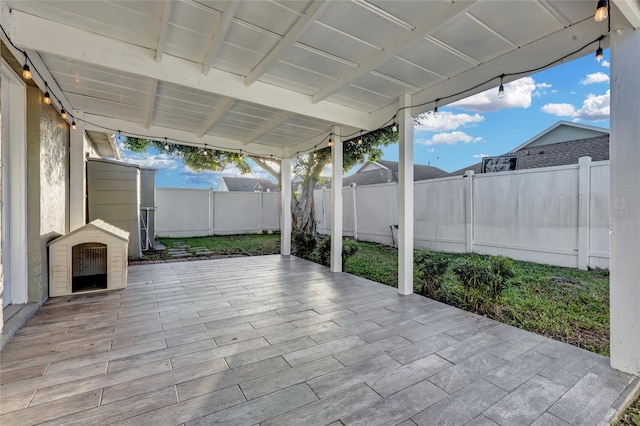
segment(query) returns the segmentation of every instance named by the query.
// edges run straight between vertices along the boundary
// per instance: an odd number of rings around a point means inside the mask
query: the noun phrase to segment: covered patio
[[[2,423],[124,423],[169,423],[272,424],[324,422],[404,424],[594,424],[609,419],[637,387],[640,370],[640,261],[640,143],[640,81],[637,76],[640,42],[640,1],[610,0],[608,20],[595,22],[596,0],[466,1],[126,1],[57,2],[9,0],[0,2],[2,62],[2,306],[17,312],[10,328],[3,322],[3,344],[37,310],[36,316],[2,349]],[[610,220],[611,316],[611,360],[413,296],[413,116],[498,86],[560,62],[595,53],[597,47],[611,48],[611,176]],[[330,270],[291,257],[291,214],[283,208],[281,256],[131,267],[127,290],[49,300],[47,243],[86,224],[87,138],[98,133],[149,138],[170,143],[253,155],[280,163],[282,207],[291,205],[291,169],[297,155],[332,146],[332,250]],[[343,144],[361,133],[392,125],[398,127],[399,276],[397,290],[341,273],[342,187]],[[472,238],[474,229],[469,219],[466,233]]]
[[[605,425],[640,386],[640,378],[612,369],[607,358],[418,296],[400,296],[393,288],[344,273],[332,273],[325,267],[293,257],[266,256],[143,265],[129,267],[129,285],[125,290],[50,299],[2,351],[0,399],[1,424],[92,424],[315,425],[363,424],[370,425]]]

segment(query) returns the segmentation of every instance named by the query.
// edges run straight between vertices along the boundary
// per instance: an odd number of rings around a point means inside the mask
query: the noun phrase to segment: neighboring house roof
[[[353,183],[357,185],[367,185],[391,182],[396,182],[398,179],[398,172],[399,162],[380,160],[375,162],[369,162],[364,165],[354,174],[343,179],[343,186],[348,186]],[[419,181],[447,176],[447,172],[436,167],[414,164],[414,181]]]
[[[256,178],[223,176],[221,179],[223,180],[228,191],[254,192],[258,191],[271,192],[279,191],[279,185],[267,179]]]
[[[550,144],[546,144],[541,146],[525,147],[518,150],[503,154],[505,156],[513,156],[518,157],[517,164],[517,170],[556,166],[572,164],[577,164],[580,157],[590,156],[593,161],[609,160],[609,134],[588,138]],[[476,173],[480,173],[482,162],[480,162],[453,172],[449,175],[453,176],[462,175],[468,170],[472,170]]]
[[[609,135],[609,129],[564,121],[559,121],[553,125],[516,148],[510,152],[515,152],[525,148],[530,148],[535,146],[539,146],[590,138],[600,136]]]

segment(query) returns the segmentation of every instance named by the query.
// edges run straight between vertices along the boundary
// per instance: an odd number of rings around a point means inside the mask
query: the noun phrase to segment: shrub
[[[421,294],[430,298],[435,298],[436,294],[440,289],[441,285],[440,280],[443,274],[447,271],[449,260],[439,255],[425,251],[422,251],[417,253],[414,261],[419,272],[422,284]]]
[[[294,234],[292,244],[293,254],[297,256],[302,258],[309,259],[311,254],[314,250],[316,248],[317,242],[316,238],[310,233],[302,232],[298,232]]]
[[[492,256],[488,258],[484,258],[477,256],[470,256],[457,261],[451,269],[458,278],[464,289],[464,304],[480,312],[486,311],[487,307],[490,307],[490,302],[499,297],[502,292],[506,287],[507,280],[514,276],[513,269],[513,264],[511,260],[502,256]]]
[[[317,255],[320,261],[320,263],[328,267],[330,263],[331,249],[331,237],[326,235],[320,242],[317,247]],[[350,239],[343,239],[342,250],[342,260],[343,266],[347,259],[356,254],[358,247],[356,242]]]

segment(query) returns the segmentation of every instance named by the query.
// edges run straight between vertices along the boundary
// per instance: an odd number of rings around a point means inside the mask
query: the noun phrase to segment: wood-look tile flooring
[[[638,378],[612,370],[606,358],[417,296],[398,296],[396,289],[346,274],[330,272],[327,268],[293,257],[269,256],[130,266],[127,290],[50,299],[3,350],[0,369],[0,425],[56,424],[186,425],[354,425],[595,425],[612,415],[614,408],[638,386]]]

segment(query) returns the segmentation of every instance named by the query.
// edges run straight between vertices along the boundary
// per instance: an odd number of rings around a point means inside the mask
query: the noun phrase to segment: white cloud
[[[483,122],[484,117],[477,113],[473,115],[467,114],[466,113],[456,114],[449,111],[442,111],[435,117],[431,114],[425,117],[417,117],[416,119],[419,123],[414,129],[419,130],[437,132],[455,130],[460,127],[475,123]]]
[[[551,88],[552,86],[553,85],[545,82],[540,82],[542,83],[536,83],[536,88],[540,89]]]
[[[175,169],[179,166],[176,158],[164,153],[159,154],[139,153],[125,150],[123,152],[124,156],[124,162],[132,164],[136,164],[142,167],[160,169]]]
[[[428,149],[429,154],[430,153],[434,153],[435,152],[435,148],[432,148]]]
[[[489,154],[479,153],[481,154],[475,154],[471,157],[474,158],[484,158],[489,156]]]
[[[503,85],[504,87],[504,97],[499,99],[497,87],[458,101],[451,104],[452,106],[477,112],[487,112],[494,111],[506,108],[530,108],[532,95],[536,87],[535,81],[530,77],[525,77]]]
[[[601,66],[605,67],[606,68],[610,68],[610,62],[606,61],[608,60],[604,60],[601,62]]]
[[[532,96],[539,97],[541,97],[547,94],[549,89],[552,87],[552,84],[544,82],[540,82],[542,83],[535,83],[536,89],[532,94]]]
[[[610,91],[608,90],[602,95],[589,94],[585,100],[584,100],[582,108],[578,112],[578,118],[582,120],[591,121],[605,120],[609,118],[610,114]]]
[[[584,101],[582,107],[578,109],[574,106],[567,103],[547,104],[542,107],[542,111],[552,115],[564,117],[569,117],[576,121],[584,120],[585,121],[596,121],[609,119],[610,113],[610,92],[608,89],[604,94],[600,95],[592,94],[587,95]]]
[[[566,103],[550,103],[546,104],[542,107],[542,111],[549,114],[558,116],[563,117],[574,117],[576,113],[576,109],[573,105]]]
[[[580,84],[584,85],[588,85],[598,83],[605,83],[609,82],[610,79],[608,75],[602,72],[595,72],[597,73],[592,73],[587,75],[584,79],[580,81]]]
[[[473,143],[481,141],[483,139],[480,137],[473,137],[464,132],[460,131],[455,131],[451,132],[447,132],[435,134],[431,139],[425,141],[424,144],[428,146],[433,145],[440,144],[451,145],[459,143],[457,142],[468,143]]]

